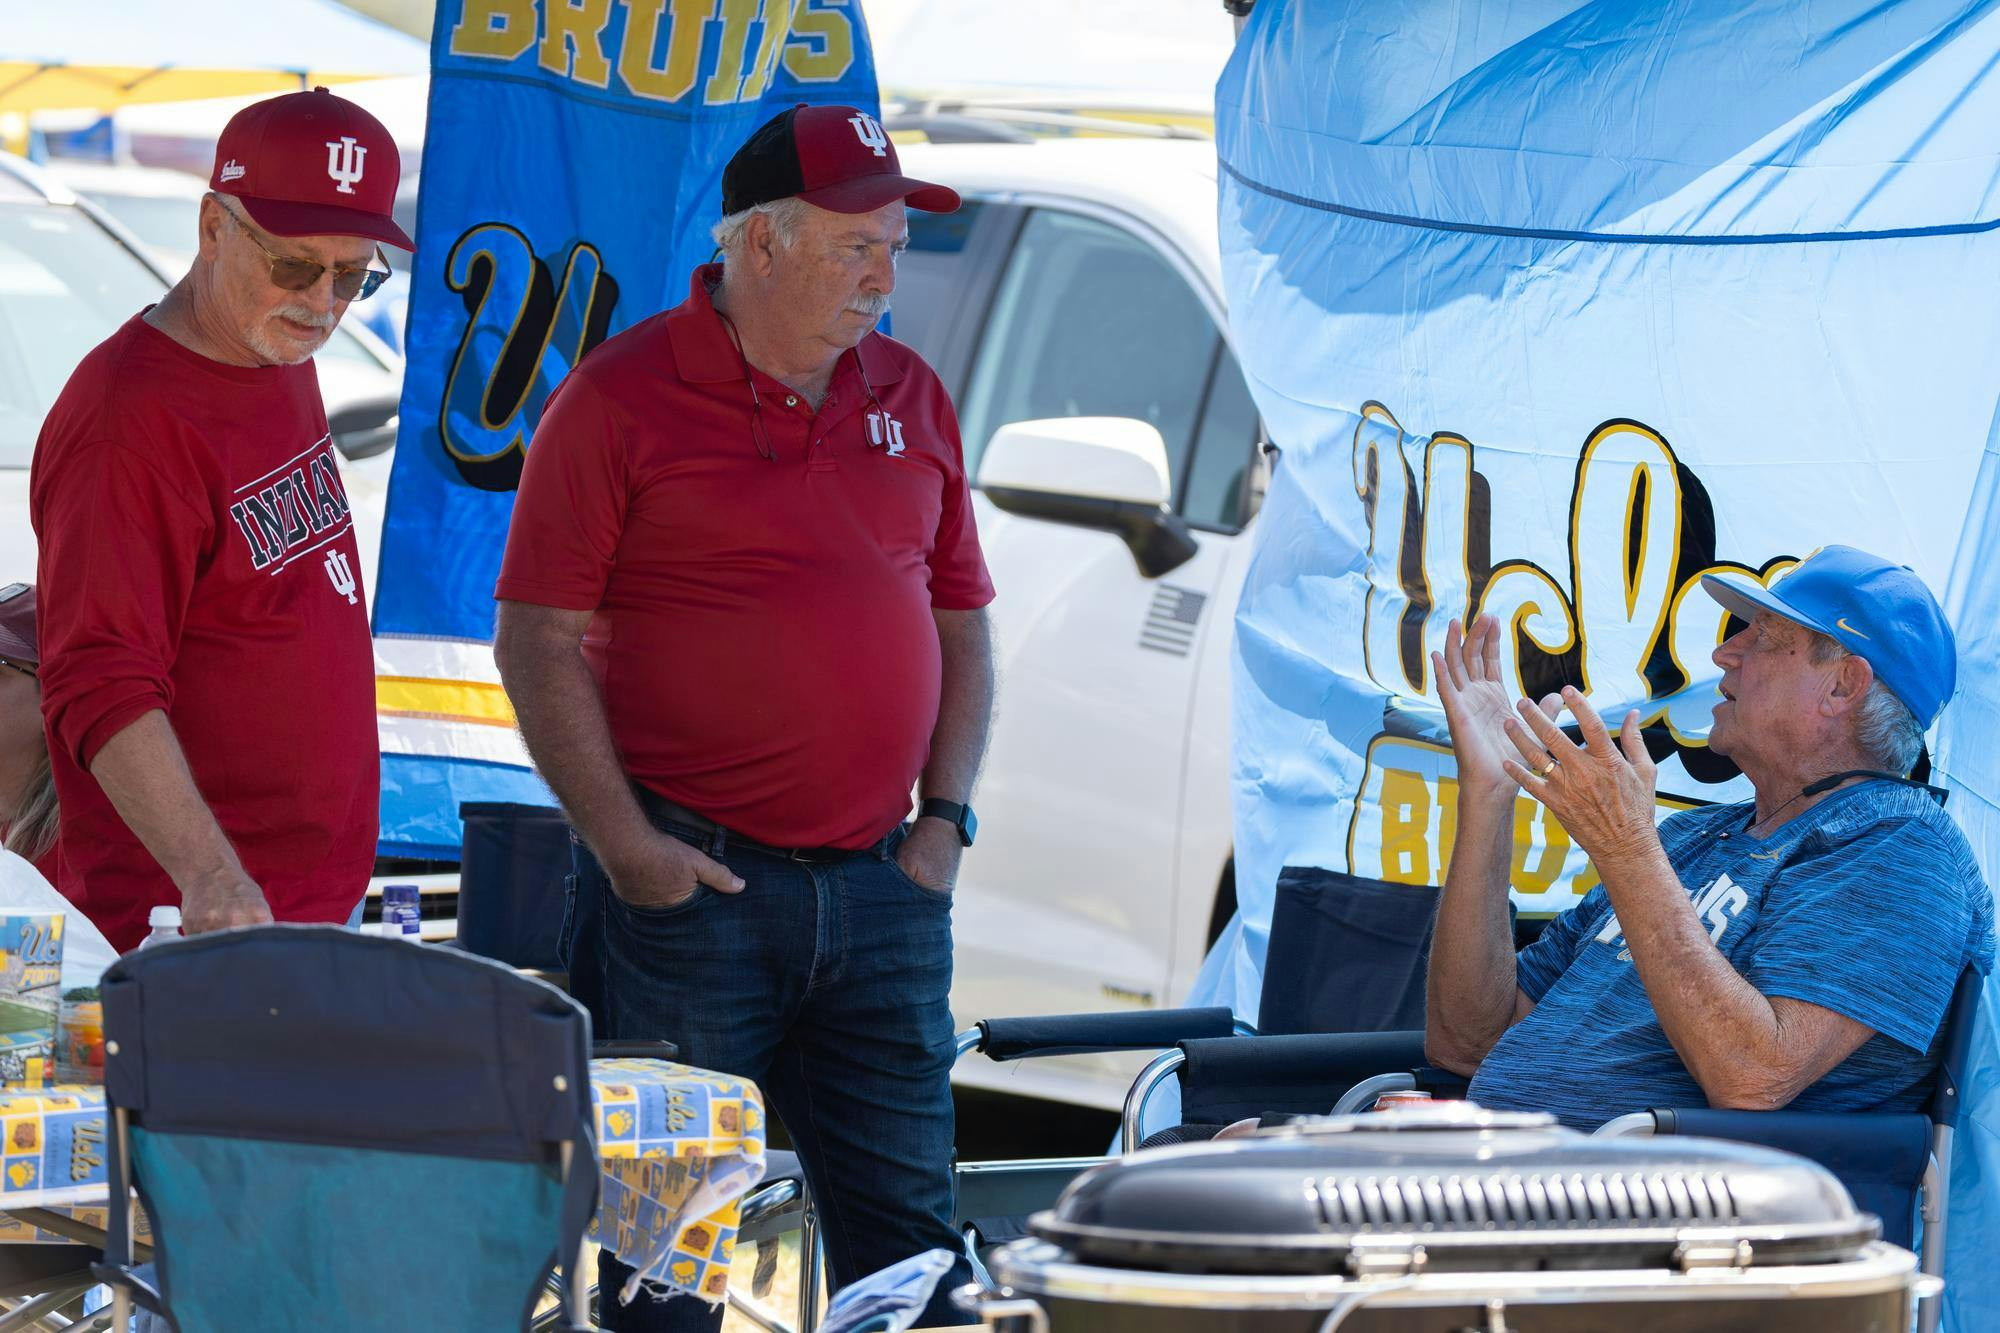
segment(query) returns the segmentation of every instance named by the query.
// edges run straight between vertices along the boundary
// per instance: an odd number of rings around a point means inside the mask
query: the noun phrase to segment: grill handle
[[[951,1292],[951,1300],[961,1311],[978,1317],[983,1327],[995,1329],[1000,1333],[1049,1333],[1049,1320],[1043,1308],[1033,1299],[1018,1296],[1009,1288],[989,1289],[974,1281]]]

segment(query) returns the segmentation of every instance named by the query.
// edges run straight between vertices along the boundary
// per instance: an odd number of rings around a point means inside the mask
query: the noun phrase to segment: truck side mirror
[[[982,458],[977,484],[995,506],[1016,515],[1115,532],[1125,540],[1145,578],[1157,578],[1191,559],[1199,547],[1184,522],[1170,511],[1172,492],[1164,440],[1155,426],[1137,419],[1113,417],[1071,417],[1009,423],[996,430]]]

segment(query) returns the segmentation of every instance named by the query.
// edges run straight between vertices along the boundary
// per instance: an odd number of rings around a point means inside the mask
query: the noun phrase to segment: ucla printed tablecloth
[[[692,1292],[714,1303],[725,1296],[737,1228],[738,1202],[764,1176],[766,1129],[761,1094],[751,1080],[648,1059],[592,1061],[592,1090],[603,1190],[593,1238],[636,1271],[620,1298],[630,1299],[642,1285]]]
[[[764,1175],[766,1130],[761,1094],[751,1081],[658,1060],[601,1060],[592,1062],[592,1093],[596,1139],[603,1178],[600,1212],[591,1237],[629,1264],[637,1273],[627,1297],[642,1284],[672,1288],[720,1301],[726,1289],[737,1227],[738,1202]],[[103,1087],[60,1086],[42,1091],[0,1091],[0,1243],[59,1242],[62,1238],[4,1216],[8,1208],[53,1208],[98,1226],[107,1205],[106,1145],[108,1121]]]
[[[106,1156],[107,1120],[103,1087],[61,1085],[46,1089],[0,1091],[0,1208],[13,1201],[20,1206],[43,1206],[64,1201],[65,1194],[102,1195],[106,1188]]]

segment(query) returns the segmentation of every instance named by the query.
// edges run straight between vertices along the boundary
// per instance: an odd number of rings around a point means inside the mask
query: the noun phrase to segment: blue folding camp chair
[[[571,1280],[596,1200],[597,1171],[590,1133],[588,1016],[557,989],[475,956],[327,927],[273,926],[208,935],[127,955],[104,974],[106,1090],[112,1118],[107,1157],[113,1200],[102,1280],[113,1286],[117,1329],[124,1330],[133,1303],[168,1317],[180,1333],[374,1333],[395,1327],[526,1329],[558,1264],[571,1328],[585,1328],[580,1285]],[[129,1198],[135,1188],[153,1226],[153,1263],[134,1264]]]

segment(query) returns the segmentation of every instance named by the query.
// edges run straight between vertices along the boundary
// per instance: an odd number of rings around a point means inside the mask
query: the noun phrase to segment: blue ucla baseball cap
[[[1702,587],[1721,605],[1747,621],[1761,608],[1830,637],[1852,653],[1868,662],[1878,679],[1927,729],[1936,719],[1956,688],[1956,637],[1937,602],[1920,578],[1909,568],[1848,546],[1832,545],[1817,550],[1767,588],[1742,574],[1706,574]]]

